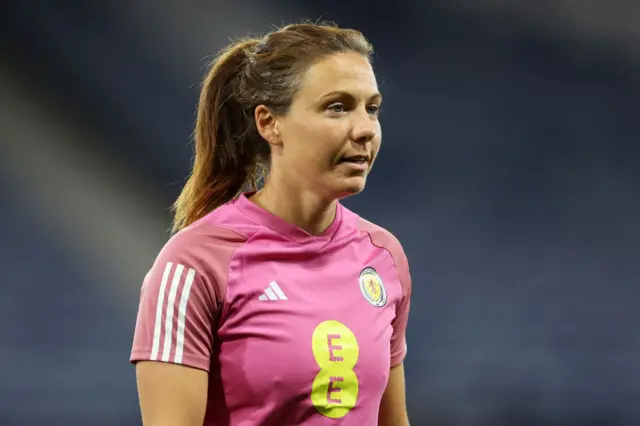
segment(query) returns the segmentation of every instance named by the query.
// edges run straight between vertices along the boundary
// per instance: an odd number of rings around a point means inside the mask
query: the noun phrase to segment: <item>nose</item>
[[[358,111],[352,115],[352,140],[353,140],[359,143],[365,143],[374,139],[379,131],[379,124],[376,118],[374,118],[366,111],[362,112]]]

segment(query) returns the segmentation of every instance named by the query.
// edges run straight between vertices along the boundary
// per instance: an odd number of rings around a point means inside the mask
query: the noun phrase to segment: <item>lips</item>
[[[340,162],[346,162],[359,164],[363,163],[368,162],[369,158],[368,156],[360,155],[354,155],[352,156],[346,156],[341,158]]]

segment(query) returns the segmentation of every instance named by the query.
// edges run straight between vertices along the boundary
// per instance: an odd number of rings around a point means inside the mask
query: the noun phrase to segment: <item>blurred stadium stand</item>
[[[280,23],[321,17],[363,30],[376,45],[376,66],[385,100],[382,117],[385,135],[382,153],[365,193],[346,202],[350,208],[393,231],[402,241],[412,263],[414,290],[407,362],[409,408],[414,426],[588,425],[627,426],[640,424],[640,122],[640,3],[631,1],[399,1],[376,5],[369,2],[255,1],[73,2],[11,2],[2,17],[3,54],[0,70],[0,195],[2,294],[0,301],[0,425],[140,425],[133,369],[127,362],[141,280],[167,237],[170,206],[187,174],[191,155],[189,145],[200,78],[208,59],[232,37],[260,33]]]

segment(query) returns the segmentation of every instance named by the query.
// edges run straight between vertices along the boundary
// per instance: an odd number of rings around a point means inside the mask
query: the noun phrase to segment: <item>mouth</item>
[[[368,156],[360,155],[357,155],[353,156],[346,156],[341,158],[339,162],[342,163],[360,164],[364,164],[368,163],[369,159],[369,157]]]
[[[369,167],[369,157],[362,155],[357,155],[353,156],[347,156],[343,157],[339,160],[339,164],[343,164],[350,168],[350,169],[354,170],[358,172],[366,172]]]

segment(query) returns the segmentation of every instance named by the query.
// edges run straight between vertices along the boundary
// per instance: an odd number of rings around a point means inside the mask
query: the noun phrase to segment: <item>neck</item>
[[[328,201],[319,196],[308,191],[297,189],[290,189],[277,184],[277,189],[273,183],[267,180],[263,189],[250,198],[257,205],[288,222],[297,226],[312,235],[317,235],[328,229],[335,219],[337,205],[337,200],[332,200]]]

